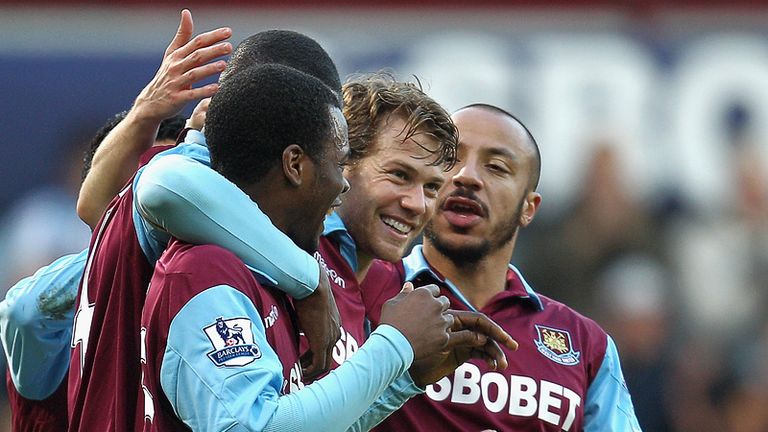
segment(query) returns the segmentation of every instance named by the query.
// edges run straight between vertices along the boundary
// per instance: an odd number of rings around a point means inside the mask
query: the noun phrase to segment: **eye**
[[[424,189],[428,196],[433,197],[437,196],[438,193],[442,185],[438,183],[428,183],[424,185]]]
[[[508,173],[509,173],[509,170],[504,166],[500,164],[494,163],[488,163],[490,164],[486,164],[486,168],[493,172],[501,174]]]
[[[390,175],[400,180],[408,180],[408,175],[405,171],[401,170],[392,170],[394,171],[390,171]]]

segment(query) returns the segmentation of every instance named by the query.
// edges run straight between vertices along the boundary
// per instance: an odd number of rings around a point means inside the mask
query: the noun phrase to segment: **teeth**
[[[382,221],[387,225],[393,228],[399,232],[403,234],[407,234],[413,229],[410,226],[388,217],[381,217]]]
[[[451,206],[451,210],[462,212],[470,212],[474,213],[474,209],[470,206],[459,204],[455,204]]]

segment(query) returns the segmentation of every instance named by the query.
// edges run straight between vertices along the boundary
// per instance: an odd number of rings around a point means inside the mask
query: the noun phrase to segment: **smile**
[[[405,223],[399,221],[393,218],[385,216],[381,216],[382,222],[396,231],[401,234],[406,235],[410,233],[413,229],[413,227]]]

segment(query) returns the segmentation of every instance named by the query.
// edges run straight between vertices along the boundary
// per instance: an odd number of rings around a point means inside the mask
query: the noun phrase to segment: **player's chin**
[[[403,256],[409,242],[398,242],[394,243],[392,242],[382,241],[376,246],[374,255],[377,259],[393,263],[398,262]]]

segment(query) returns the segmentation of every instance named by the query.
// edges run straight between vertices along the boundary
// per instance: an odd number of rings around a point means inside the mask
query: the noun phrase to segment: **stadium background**
[[[768,296],[768,4],[743,1],[558,1],[554,2],[479,0],[473,2],[407,1],[283,1],[189,2],[198,32],[225,25],[233,27],[235,43],[260,29],[289,28],[312,35],[331,53],[343,75],[389,68],[404,79],[416,75],[433,97],[450,110],[478,101],[498,104],[525,120],[541,145],[543,205],[534,225],[523,233],[514,259],[537,290],[569,304],[599,321],[616,338],[640,422],[646,431],[768,431]],[[0,1],[0,246],[0,286],[7,287],[59,255],[79,250],[87,244],[88,230],[75,218],[74,209],[83,143],[111,115],[130,106],[133,98],[154,73],[178,22],[179,3],[124,0],[107,8],[99,2]]]

